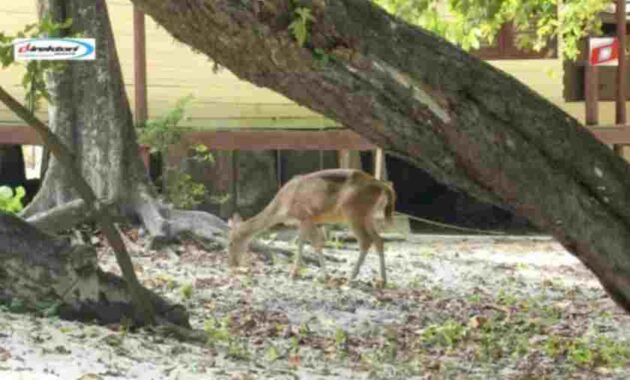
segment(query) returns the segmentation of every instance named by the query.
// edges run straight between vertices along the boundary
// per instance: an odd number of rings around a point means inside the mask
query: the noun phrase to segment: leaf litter
[[[468,237],[411,235],[408,241],[386,243],[389,284],[384,289],[376,286],[378,262],[376,254],[369,254],[357,282],[350,285],[345,279],[358,255],[355,244],[336,245],[324,252],[343,261],[329,264],[330,280],[321,280],[318,267],[307,267],[296,281],[289,278],[290,263],[279,257],[271,265],[252,256],[250,268],[233,273],[228,270],[224,251],[207,251],[191,240],[156,251],[138,250],[133,258],[141,282],[169,298],[187,306],[193,327],[206,330],[209,342],[203,346],[184,343],[146,331],[128,332],[124,325],[98,326],[8,312],[4,306],[0,311],[0,379],[358,379],[630,379],[630,318],[610,300],[595,277],[577,260],[551,239],[540,237]],[[112,252],[100,246],[101,265],[107,270],[118,272]],[[139,248],[145,245],[135,229],[126,234]],[[286,248],[292,245],[275,242]]]

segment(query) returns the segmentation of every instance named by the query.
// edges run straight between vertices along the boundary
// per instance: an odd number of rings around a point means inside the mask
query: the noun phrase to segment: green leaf
[[[26,195],[26,193],[24,187],[20,186],[16,188],[16,192],[15,197],[16,198],[20,200]]]
[[[529,38],[519,38],[519,48],[540,50],[552,39],[560,39],[570,48],[562,50],[565,57],[573,59],[577,56],[577,47],[580,40],[588,34],[597,34],[601,32],[601,21],[598,14],[611,2],[607,0],[573,0],[562,2],[555,0],[372,0],[387,11],[409,22],[423,27],[466,49],[477,49],[482,41],[492,42],[505,23],[513,22],[518,32],[527,32],[532,34]]]
[[[13,197],[13,191],[7,186],[0,186],[0,199],[9,199]]]
[[[23,187],[18,187],[15,192],[10,188],[6,186],[0,186],[0,210],[10,213],[16,213],[20,212],[23,208],[22,200],[25,195],[25,191]]]
[[[302,7],[295,9],[296,18],[290,23],[289,27],[299,46],[303,46],[308,38],[308,23],[314,20],[310,9]]]

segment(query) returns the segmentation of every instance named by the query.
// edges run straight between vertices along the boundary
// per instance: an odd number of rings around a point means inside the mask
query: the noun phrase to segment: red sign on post
[[[590,65],[595,66],[603,65],[610,66],[615,66],[618,64],[619,52],[619,43],[617,37],[604,37],[600,38],[589,38],[589,61]]]

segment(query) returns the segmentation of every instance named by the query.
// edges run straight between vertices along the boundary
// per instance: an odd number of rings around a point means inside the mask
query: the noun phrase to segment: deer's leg
[[[354,280],[358,274],[361,267],[364,261],[368,251],[372,243],[372,240],[364,222],[363,218],[359,219],[351,219],[350,227],[353,233],[358,241],[360,252],[359,257],[352,271],[350,278],[352,280]]]
[[[293,268],[291,272],[291,277],[296,279],[299,274],[300,269],[302,265],[302,256],[304,244],[305,237],[303,235],[301,227],[300,230],[298,238],[298,248],[297,253],[295,257],[294,264]]]
[[[324,237],[321,230],[316,226],[318,225],[311,224],[309,228],[308,235],[309,233],[309,239],[313,247],[317,253],[320,265],[320,271],[324,277],[328,277],[328,273],[327,273],[325,261],[323,253]]]
[[[294,261],[294,266],[291,273],[291,278],[296,278],[302,265],[302,256],[304,248],[304,244],[305,240],[310,239],[311,231],[313,225],[308,221],[301,221],[299,226],[298,243],[298,249],[297,254]]]
[[[382,284],[383,286],[386,285],[386,271],[384,253],[384,247],[383,240],[377,231],[375,225],[375,221],[372,219],[367,225],[368,232],[375,247],[378,253],[379,257],[380,273]]]

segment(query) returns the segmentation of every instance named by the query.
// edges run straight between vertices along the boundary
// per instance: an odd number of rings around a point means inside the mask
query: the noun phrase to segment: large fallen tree
[[[0,213],[0,302],[19,302],[22,308],[36,311],[43,307],[64,318],[103,323],[118,323],[126,318],[133,325],[143,325],[149,322],[142,310],[135,307],[131,291],[123,279],[111,273],[102,271],[98,266],[96,252],[92,247],[81,245],[72,245],[64,239],[54,237],[40,231],[17,217]],[[155,318],[158,323],[189,328],[188,315],[183,306],[171,304],[147,289],[140,288],[143,297],[148,300],[155,314]]]
[[[443,39],[393,17],[367,0],[303,1],[279,0],[255,1],[202,0],[188,1],[158,0],[131,0],[135,5],[152,17],[176,38],[208,56],[243,79],[279,92],[301,104],[339,121],[394,154],[428,170],[436,179],[484,199],[509,207],[555,237],[595,273],[610,295],[626,310],[630,310],[630,166],[597,140],[576,120],[510,76],[471,56]],[[307,27],[304,46],[298,43],[290,25],[300,17],[296,8],[309,9],[313,20],[303,20]]]

